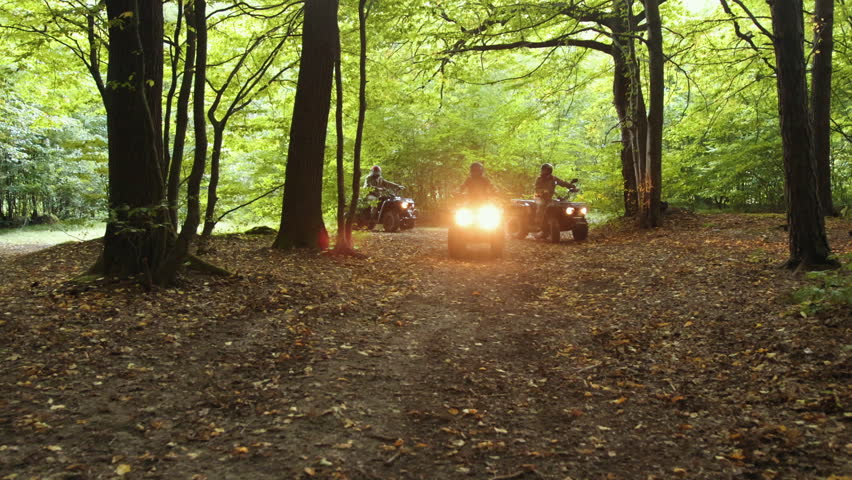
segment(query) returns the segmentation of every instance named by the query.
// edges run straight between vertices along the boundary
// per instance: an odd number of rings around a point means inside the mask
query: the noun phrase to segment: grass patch
[[[38,225],[0,230],[0,244],[15,245],[35,244],[52,245],[69,242],[85,241],[102,237],[105,230],[105,224],[94,222],[90,223],[83,223],[44,225]]]

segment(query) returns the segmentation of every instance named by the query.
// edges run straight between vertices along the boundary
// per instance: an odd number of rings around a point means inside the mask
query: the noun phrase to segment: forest
[[[606,2],[579,2],[575,8],[547,3],[515,13],[516,6],[484,2],[436,3],[375,1],[366,3],[366,83],[361,170],[377,163],[416,200],[423,214],[440,208],[465,177],[469,163],[482,162],[493,179],[508,195],[528,195],[540,164],[552,163],[560,177],[582,179],[582,195],[604,217],[625,214],[621,153],[623,126],[613,96],[612,24],[602,18],[614,9]],[[660,2],[664,58],[662,195],[669,204],[692,208],[764,212],[784,212],[784,176],[771,22],[766,2],[667,2]],[[185,183],[198,140],[189,116],[198,101],[205,114],[206,159],[200,199],[209,230],[223,214],[283,185],[301,48],[302,2],[211,2],[207,8],[203,99],[191,98],[196,38],[187,16],[192,2],[164,2],[162,79],[164,159],[175,172],[166,197],[183,214],[186,207]],[[107,218],[108,131],[104,103],[109,42],[105,3],[64,0],[55,2],[6,2],[0,13],[4,33],[2,171],[0,214],[7,223],[35,213],[63,218]],[[813,90],[831,94],[829,120],[825,128],[830,209],[838,211],[852,204],[850,154],[850,5],[834,1],[833,48],[823,53],[813,39],[813,7],[806,4],[805,59],[808,66],[827,55],[831,70],[829,86]],[[344,175],[350,185],[358,124],[360,49],[357,4],[339,9],[343,105]],[[280,215],[280,190],[229,214],[243,223],[275,221]],[[334,141],[330,140],[323,170],[322,214],[333,225],[337,207]],[[648,49],[635,47],[638,87],[648,99]]]
[[[852,319],[852,6],[848,0],[581,0],[522,2],[509,0],[0,0],[0,311],[0,478],[385,479],[849,479]],[[464,186],[479,170],[491,181],[498,218],[490,247],[455,248]],[[366,186],[377,166],[410,217],[388,216]],[[510,206],[560,207],[573,226],[560,229],[544,212],[521,228],[509,221]],[[61,243],[38,238],[38,224],[61,230],[94,223],[98,239]],[[558,202],[539,201],[546,165],[570,192]],[[37,239],[7,241],[25,230]]]

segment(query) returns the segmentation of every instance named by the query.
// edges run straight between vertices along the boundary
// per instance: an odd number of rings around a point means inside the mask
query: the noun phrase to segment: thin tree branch
[[[225,216],[237,210],[245,207],[250,205],[263,198],[270,195],[275,192],[284,187],[284,184],[282,184],[269,191],[243,204],[233,208],[223,213],[216,219],[216,223],[220,222]]]

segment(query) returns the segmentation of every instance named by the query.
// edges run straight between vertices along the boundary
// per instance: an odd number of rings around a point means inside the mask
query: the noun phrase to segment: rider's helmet
[[[381,174],[381,167],[377,165],[376,165],[371,168],[371,174],[374,176],[380,176]]]
[[[470,165],[470,173],[472,177],[480,177],[483,175],[484,171],[484,166],[479,162],[475,162]]]
[[[541,174],[544,175],[548,175],[552,174],[553,170],[553,166],[548,163],[544,163],[546,164],[541,165]]]

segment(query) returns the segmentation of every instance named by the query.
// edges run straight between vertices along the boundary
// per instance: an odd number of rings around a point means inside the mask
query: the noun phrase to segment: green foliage
[[[11,74],[0,92],[0,162],[0,205],[5,215],[12,217],[25,217],[36,211],[42,214],[52,214],[61,218],[90,217],[103,208],[105,181],[103,165],[105,160],[102,150],[106,145],[105,127],[100,118],[88,116],[80,111],[64,114],[50,112],[49,108],[26,100],[15,90]]]
[[[793,296],[794,301],[798,306],[801,315],[806,316],[835,307],[852,306],[852,253],[839,256],[843,267],[833,270],[808,272],[805,277],[812,282],[811,284],[796,291]]]
[[[567,4],[539,3],[524,7],[513,1],[430,2],[397,0],[371,2],[368,24],[368,103],[361,171],[379,163],[390,180],[404,184],[422,209],[441,209],[466,176],[470,162],[479,161],[507,197],[528,196],[540,163],[554,163],[558,177],[580,179],[581,196],[598,215],[619,215],[623,207],[619,124],[612,102],[612,59],[603,53],[578,47],[528,48],[447,55],[461,41],[481,46],[520,41],[537,42],[577,30],[576,38],[610,43],[600,30],[561,13]],[[757,54],[736,35],[728,17],[719,9],[666,1],[661,8],[666,29],[667,76],[663,198],[675,205],[761,211],[783,209],[783,176],[774,76],[764,61],[774,61],[769,48]],[[35,195],[62,206],[61,216],[85,216],[105,212],[107,146],[103,107],[85,61],[89,61],[84,15],[91,12],[95,20],[96,66],[104,71],[106,33],[102,5],[66,0],[51,2],[23,0],[0,5],[5,70],[0,88],[0,191],[24,198]],[[217,215],[254,199],[283,183],[296,69],[292,67],[251,97],[252,102],[233,115],[225,132]],[[218,89],[227,85],[217,112],[219,118],[272,52],[278,56],[274,66],[257,80],[262,84],[299,58],[299,20],[296,7],[283,16],[270,15],[286,7],[260,2],[266,10],[249,12],[247,4],[211,3],[208,108]],[[832,157],[834,194],[838,208],[852,205],[852,90],[841,87],[852,82],[851,2],[836,4]],[[343,54],[346,189],[350,188],[357,109],[358,37],[355,2],[341,2],[340,14]],[[278,192],[226,216],[228,222],[255,224],[279,217],[281,196]],[[327,218],[333,220],[337,202],[333,133],[329,138],[323,198]],[[173,34],[177,18],[177,2],[165,2],[166,31]],[[749,0],[745,3],[765,22],[766,2]],[[166,91],[172,82],[170,56],[177,51],[170,42],[165,67]],[[740,26],[762,46],[765,41],[743,16]],[[230,76],[240,57],[262,34],[267,36]],[[609,10],[611,2],[581,2],[584,8]],[[481,37],[471,40],[469,33],[492,19]],[[186,152],[191,158],[193,135],[190,131]]]

